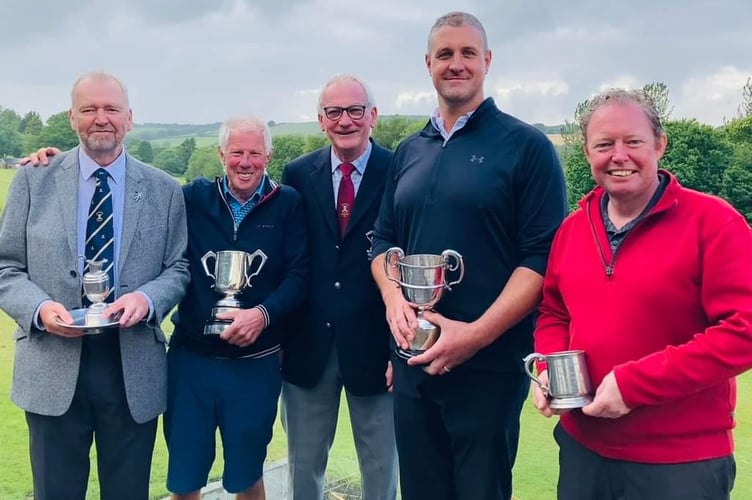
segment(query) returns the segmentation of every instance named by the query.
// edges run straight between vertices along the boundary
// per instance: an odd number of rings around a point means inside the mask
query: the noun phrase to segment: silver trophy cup
[[[464,275],[464,262],[462,256],[454,250],[445,250],[440,255],[428,254],[415,254],[406,256],[401,248],[393,247],[385,252],[384,268],[387,278],[399,285],[404,297],[417,311],[418,326],[411,341],[408,349],[397,348],[397,354],[401,357],[406,359],[420,354],[435,344],[440,334],[439,327],[424,318],[423,311],[433,308],[441,298],[444,291],[461,282]],[[448,283],[446,273],[458,271],[458,278]],[[393,278],[390,273],[389,266],[399,269],[399,279]]]
[[[544,355],[537,353],[530,354],[523,359],[524,367],[527,374],[542,390],[549,400],[549,408],[554,409],[566,409],[581,408],[592,401],[592,387],[585,359],[585,352],[581,350],[570,350]],[[544,385],[532,372],[532,366],[535,361],[543,362],[547,364],[548,385]]]
[[[90,260],[85,260],[89,267],[88,272],[84,273],[82,277],[82,281],[84,294],[92,304],[83,311],[84,320],[83,325],[93,327],[109,325],[113,322],[110,317],[104,317],[103,313],[107,306],[105,302],[110,293],[110,282],[108,273],[102,269],[108,260],[104,259],[100,261]]]
[[[251,286],[251,279],[260,273],[267,259],[267,255],[259,249],[251,254],[243,251],[228,251],[208,252],[200,259],[205,272],[214,282],[213,288],[225,296],[212,307],[211,317],[206,323],[204,329],[204,335],[220,335],[232,321],[228,320],[217,319],[215,315],[228,312],[242,308],[242,304],[237,297],[246,288]],[[210,259],[214,259],[214,268],[212,273],[208,265]],[[255,260],[259,260],[256,269],[252,271]]]

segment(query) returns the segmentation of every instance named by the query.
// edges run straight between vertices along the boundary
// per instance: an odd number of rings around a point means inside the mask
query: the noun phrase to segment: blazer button
[[[338,290],[342,287],[341,286],[340,282],[335,282],[334,284],[334,288]]]
[[[329,322],[326,322],[325,324],[326,328],[331,328],[332,326],[333,325]]]
[[[69,272],[70,276],[74,278],[78,276],[78,274],[76,270],[70,270]]]
[[[340,249],[340,245],[338,243],[336,246],[335,244],[335,249],[338,250]]]

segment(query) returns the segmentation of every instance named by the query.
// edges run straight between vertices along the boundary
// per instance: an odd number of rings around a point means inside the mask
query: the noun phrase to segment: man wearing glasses
[[[327,82],[320,93],[318,119],[331,144],[295,160],[286,166],[281,181],[293,187],[302,195],[306,213],[311,274],[308,303],[299,312],[283,346],[282,420],[287,434],[292,498],[296,500],[323,500],[324,473],[335,432],[342,389],[346,394],[356,449],[361,467],[361,482],[364,500],[392,500],[396,497],[397,461],[393,425],[391,387],[391,366],[388,361],[390,336],[381,297],[371,277],[369,259],[371,233],[383,193],[386,172],[393,153],[370,140],[370,133],[376,122],[377,110],[370,92],[363,82],[352,76],[340,75]]]

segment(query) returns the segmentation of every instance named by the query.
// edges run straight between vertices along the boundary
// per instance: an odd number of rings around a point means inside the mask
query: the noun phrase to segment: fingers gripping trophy
[[[225,296],[212,307],[211,317],[206,323],[204,329],[204,335],[220,335],[233,321],[216,318],[216,314],[220,314],[243,308],[238,296],[247,287],[251,287],[251,279],[260,273],[268,257],[262,250],[258,249],[253,254],[242,251],[230,251],[208,252],[200,259],[206,275],[213,279],[214,283],[213,288]],[[214,268],[213,273],[209,268],[208,263],[209,259],[214,259]],[[254,261],[259,261],[256,269],[252,272]]]
[[[464,262],[462,256],[454,250],[444,250],[440,255],[430,254],[415,254],[406,256],[400,247],[392,247],[385,253],[384,268],[387,278],[399,286],[405,299],[417,310],[417,319],[418,325],[408,349],[398,347],[396,351],[400,357],[407,359],[420,354],[435,344],[440,334],[439,327],[424,318],[423,311],[432,309],[440,300],[444,291],[461,282],[464,276]],[[447,272],[458,272],[457,280],[447,282]],[[399,279],[393,278],[390,273],[389,266],[399,269]]]

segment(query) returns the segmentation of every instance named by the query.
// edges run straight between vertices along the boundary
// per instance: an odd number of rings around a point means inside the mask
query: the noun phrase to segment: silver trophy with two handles
[[[440,300],[444,291],[449,291],[453,285],[460,283],[464,276],[464,262],[462,257],[458,252],[448,249],[438,255],[432,254],[420,254],[406,255],[400,247],[392,247],[385,252],[384,270],[388,279],[396,283],[400,288],[404,297],[411,305],[417,309],[417,318],[418,326],[407,350],[398,346],[396,353],[401,357],[407,359],[420,354],[435,344],[440,334],[439,327],[424,318],[423,311],[432,309]],[[457,280],[447,281],[447,272],[458,272]],[[391,276],[389,267],[399,269],[399,280]]]
[[[213,288],[224,296],[212,307],[211,318],[206,322],[203,334],[208,335],[220,335],[233,321],[215,318],[217,314],[224,313],[243,308],[237,296],[243,292],[246,288],[251,286],[251,279],[258,275],[267,260],[267,255],[259,249],[252,253],[241,251],[208,251],[200,260],[207,276],[214,280]],[[210,270],[208,263],[210,259],[214,260],[214,270]],[[255,261],[259,262],[253,271]]]

